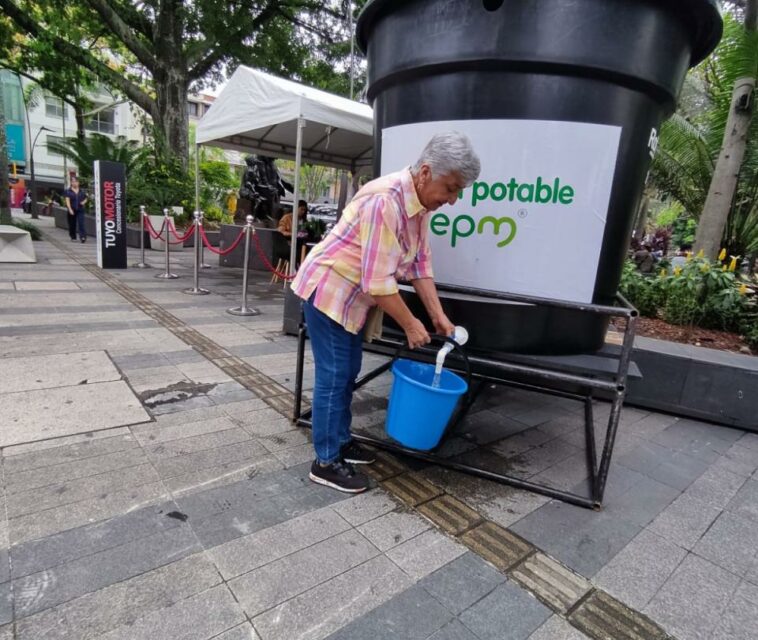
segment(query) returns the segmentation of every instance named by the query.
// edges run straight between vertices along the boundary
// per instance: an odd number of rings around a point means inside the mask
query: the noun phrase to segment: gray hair
[[[411,171],[415,176],[420,170],[423,163],[429,166],[434,177],[458,173],[464,180],[466,186],[470,186],[480,174],[481,164],[469,138],[465,135],[456,131],[435,134],[427,144]]]

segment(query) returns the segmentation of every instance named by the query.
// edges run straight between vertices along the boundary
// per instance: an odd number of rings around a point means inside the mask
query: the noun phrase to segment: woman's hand
[[[422,322],[414,317],[405,329],[406,337],[410,348],[414,349],[429,343],[431,339]]]
[[[444,313],[443,313],[433,319],[433,322],[436,332],[441,335],[446,336],[452,336],[455,330],[455,326],[451,322]]]

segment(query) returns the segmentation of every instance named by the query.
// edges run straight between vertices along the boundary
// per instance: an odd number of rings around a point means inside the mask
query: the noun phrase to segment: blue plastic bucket
[[[390,396],[386,424],[387,434],[405,447],[420,450],[430,450],[437,446],[460,398],[467,390],[468,386],[465,380],[452,372],[443,369],[439,387],[432,387],[434,375],[434,365],[417,362],[405,359],[398,359],[392,366],[394,381]]]

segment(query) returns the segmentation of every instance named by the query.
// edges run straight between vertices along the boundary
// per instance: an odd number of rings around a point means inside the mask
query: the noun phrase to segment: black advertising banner
[[[127,269],[126,216],[126,205],[125,201],[126,185],[125,164],[108,161],[94,161],[94,175],[97,239],[97,252],[98,266],[105,269]]]

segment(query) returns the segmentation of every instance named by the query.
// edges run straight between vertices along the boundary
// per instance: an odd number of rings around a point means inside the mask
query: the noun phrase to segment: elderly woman
[[[426,344],[431,340],[422,322],[413,315],[399,294],[398,280],[410,280],[439,334],[450,335],[455,328],[443,311],[434,285],[428,236],[428,214],[445,204],[454,205],[460,191],[474,182],[480,172],[480,162],[468,138],[456,132],[435,135],[429,142],[415,165],[373,181],[364,186],[344,210],[342,217],[330,233],[308,256],[299,270],[292,286],[294,293],[304,300],[303,307],[315,363],[315,383],[313,397],[313,441],[316,457],[309,474],[312,481],[349,493],[363,492],[368,485],[366,476],[355,471],[353,465],[373,463],[374,457],[350,438],[351,402],[355,381],[361,368],[363,329],[369,310],[376,305],[391,316],[404,331],[411,349]]]

